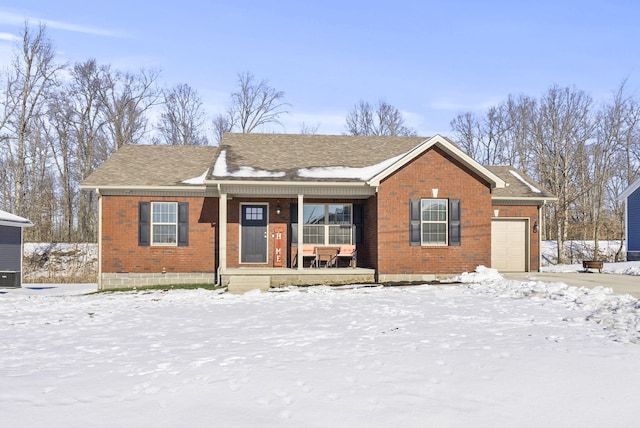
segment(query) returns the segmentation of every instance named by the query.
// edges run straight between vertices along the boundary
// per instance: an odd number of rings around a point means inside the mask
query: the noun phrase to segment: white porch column
[[[303,263],[304,259],[302,256],[303,234],[303,225],[304,227],[303,220],[304,222],[303,213],[303,202],[304,198],[302,194],[298,194],[298,202],[297,206],[298,214],[297,232],[298,240],[298,252],[297,261],[298,259],[297,267],[298,271],[303,269]]]
[[[98,255],[98,265],[97,284],[97,288],[102,291],[103,260],[102,262],[103,252],[102,240],[103,238],[102,234],[103,232],[103,201],[102,196],[99,189],[96,189],[96,193],[98,197]]]
[[[227,193],[220,193],[219,204],[219,240],[220,238],[219,247],[219,270],[225,271],[227,267]]]

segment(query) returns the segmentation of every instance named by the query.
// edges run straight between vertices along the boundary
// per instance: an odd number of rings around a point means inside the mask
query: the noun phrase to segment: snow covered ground
[[[83,294],[96,289],[94,284],[27,285],[32,288],[0,290],[0,399],[0,422],[7,427],[426,427],[629,427],[639,425],[636,398],[640,393],[640,306],[637,300],[602,288],[586,289],[533,281],[521,282],[504,280],[495,270],[482,268],[461,276],[461,286],[290,288],[276,292],[229,295],[218,291],[182,290]]]
[[[75,281],[96,282],[98,261],[97,252],[97,244],[85,243],[25,243],[23,249],[24,259],[23,264],[24,282],[70,282]]]

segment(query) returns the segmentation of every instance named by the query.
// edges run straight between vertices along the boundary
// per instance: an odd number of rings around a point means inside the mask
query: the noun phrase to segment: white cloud
[[[45,24],[48,28],[74,32],[85,34],[89,34],[110,37],[117,37],[124,38],[128,36],[123,32],[97,27],[80,25],[32,16],[27,16],[16,13],[4,11],[0,11],[0,24],[21,25],[26,21],[32,24],[40,23]]]
[[[12,41],[18,40],[18,36],[14,34],[8,33],[0,32],[0,40],[14,42]]]

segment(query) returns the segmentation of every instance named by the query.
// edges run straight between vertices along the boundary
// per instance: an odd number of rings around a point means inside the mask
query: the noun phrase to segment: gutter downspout
[[[219,255],[218,278],[220,285],[222,282],[221,274],[226,271],[227,265],[227,200],[227,194],[222,192],[220,184],[218,184],[219,200],[219,240],[220,238],[219,247]]]
[[[538,268],[538,272],[541,272],[542,264],[542,256],[543,252],[542,245],[542,234],[544,229],[542,221],[543,217],[542,212],[543,209],[546,205],[547,201],[545,200],[544,200],[540,210],[539,208],[538,217],[538,240],[539,256],[538,254],[539,261]]]

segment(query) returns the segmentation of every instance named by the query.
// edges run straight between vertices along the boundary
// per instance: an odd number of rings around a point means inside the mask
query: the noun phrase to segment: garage
[[[527,229],[528,219],[510,219],[498,220],[494,219],[492,222],[492,230],[491,259],[492,267],[502,272],[523,272],[528,270],[527,259]]]

